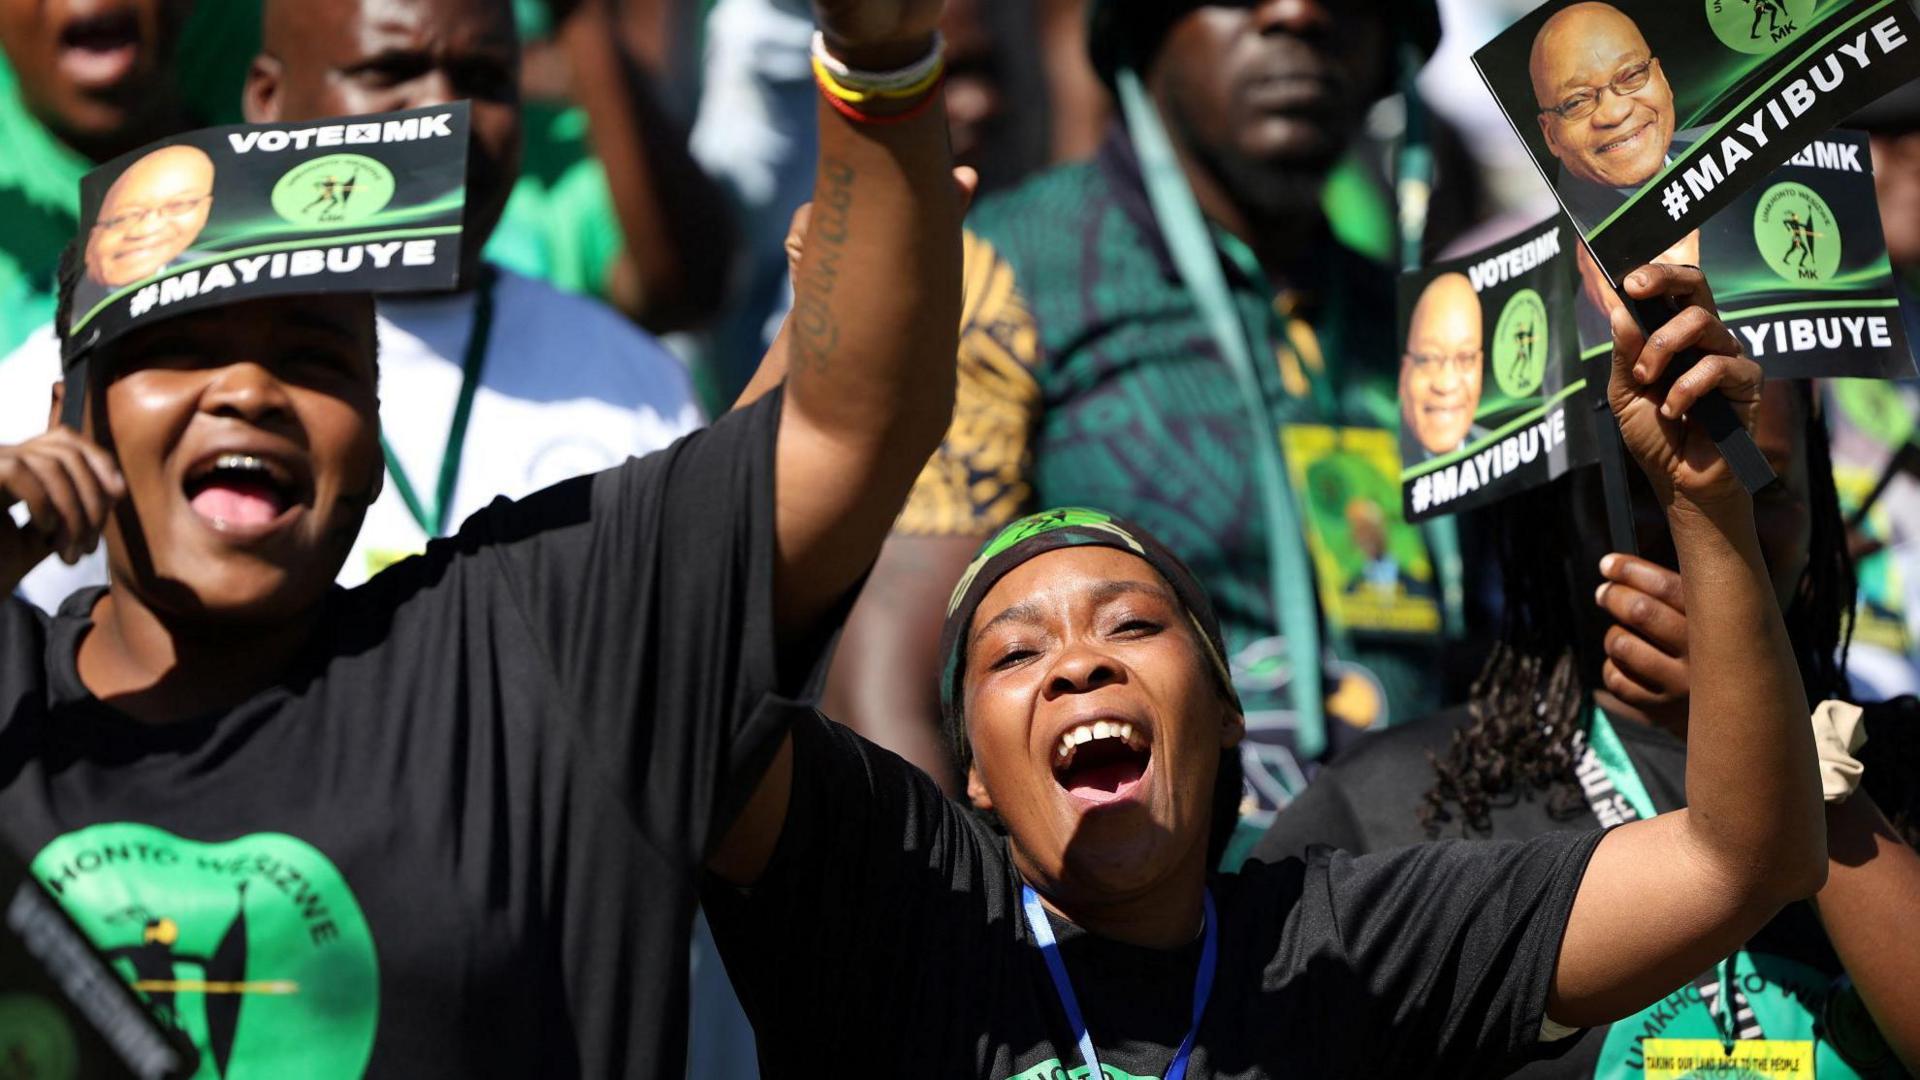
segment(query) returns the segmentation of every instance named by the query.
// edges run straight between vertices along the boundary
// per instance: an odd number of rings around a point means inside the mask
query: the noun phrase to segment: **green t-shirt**
[[[27,110],[10,66],[0,57],[0,147],[0,223],[0,328],[0,358],[9,353],[33,330],[51,319],[55,302],[55,277],[60,253],[77,228],[79,179],[92,167],[89,161],[60,142]]]
[[[571,292],[605,298],[609,271],[623,243],[605,172],[587,141],[587,118],[580,107],[550,102],[527,102],[522,110],[525,136],[521,176],[510,196],[505,212],[485,250],[489,261]]]

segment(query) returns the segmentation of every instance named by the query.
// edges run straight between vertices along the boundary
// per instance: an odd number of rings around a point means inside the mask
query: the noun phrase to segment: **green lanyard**
[[[471,413],[490,339],[493,320],[493,291],[495,279],[490,267],[483,269],[475,300],[473,319],[462,362],[462,383],[443,452],[432,507],[423,504],[399,459],[382,433],[381,444],[388,471],[405,506],[430,540],[443,536],[458,480]]]
[[[1269,417],[1244,326],[1232,302],[1213,237],[1181,171],[1166,131],[1136,72],[1124,66],[1117,74],[1117,88],[1126,125],[1138,153],[1151,205],[1176,265],[1238,385],[1253,437],[1257,483],[1266,520],[1271,601],[1278,615],[1290,666],[1290,699],[1294,709],[1296,750],[1305,758],[1316,758],[1326,746],[1318,608],[1308,554],[1292,501],[1276,432]]]
[[[1658,814],[1645,786],[1609,719],[1597,706],[1592,712],[1585,753],[1591,753],[1615,789],[1627,802],[1638,819],[1650,819]],[[1738,1037],[1735,1029],[1733,989],[1734,967],[1740,951],[1718,962],[1714,971],[1718,986],[1715,1008],[1709,1009],[1724,1044],[1730,1049]]]

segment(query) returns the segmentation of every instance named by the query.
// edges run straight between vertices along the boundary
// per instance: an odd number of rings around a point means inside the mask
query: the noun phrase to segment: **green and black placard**
[[[1570,225],[1560,215],[1493,246],[1402,275],[1399,295],[1402,494],[1406,520],[1414,521],[1469,508],[1553,478],[1592,458],[1579,392],[1581,388],[1573,298],[1577,278]]]
[[[1780,165],[1853,112],[1920,74],[1920,18],[1905,0],[1549,0],[1474,54],[1476,67],[1612,279],[1651,259],[1719,213]]]
[[[84,264],[71,308],[67,354],[71,358],[148,321],[201,308],[270,296],[322,292],[393,292],[452,288],[459,278],[470,106],[455,104],[297,124],[234,125],[187,132],[119,157],[88,174],[81,186]]]

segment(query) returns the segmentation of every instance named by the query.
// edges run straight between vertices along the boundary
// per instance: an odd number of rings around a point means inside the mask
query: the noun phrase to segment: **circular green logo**
[[[102,823],[63,835],[39,851],[31,871],[159,1020],[183,1033],[202,1055],[202,1076],[359,1076],[371,1054],[379,1016],[379,978],[376,948],[365,915],[339,869],[314,846],[286,834],[257,833],[218,843],[201,843],[142,823]]]
[[[1742,53],[1762,55],[1772,53],[1800,31],[1811,17],[1816,0],[1705,0],[1707,19],[1718,38],[1729,48]]]
[[[42,997],[22,993],[0,994],[0,1077],[26,1077],[38,1080],[69,1080],[79,1075],[79,1048],[73,1032],[61,1010]]]
[[[1753,228],[1756,247],[1768,266],[1784,279],[1794,282],[1829,280],[1838,269],[1841,258],[1840,234],[1831,210],[1817,193],[1802,184],[1785,182],[1771,186],[1759,199],[1754,216]]]
[[[302,163],[285,174],[275,185],[270,198],[275,211],[288,222],[311,228],[339,228],[362,222],[383,210],[393,197],[395,186],[394,176],[385,164],[362,154],[333,154]]]
[[[1491,351],[1493,373],[1499,389],[1510,398],[1524,398],[1535,395],[1543,380],[1549,348],[1547,309],[1540,294],[1529,288],[1522,288],[1507,301],[1496,324]]]

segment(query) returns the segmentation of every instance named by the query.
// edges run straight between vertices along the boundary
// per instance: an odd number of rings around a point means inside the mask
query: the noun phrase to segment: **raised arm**
[[[1821,792],[1803,687],[1755,531],[1751,500],[1686,411],[1709,389],[1721,389],[1750,426],[1760,397],[1761,371],[1717,318],[1705,279],[1692,267],[1653,265],[1630,274],[1625,286],[1635,298],[1670,295],[1686,307],[1648,339],[1623,310],[1613,313],[1614,349],[1609,395],[1626,444],[1648,476],[1665,510],[1680,563],[1691,674],[1686,809],[1616,829],[1598,846],[1581,883],[1565,934],[1547,1012],[1554,1021],[1577,1028],[1611,1022],[1665,995],[1737,949],[1787,903],[1814,895],[1825,880],[1827,862]],[[1668,368],[1676,354],[1691,345],[1711,355],[1670,382]]]
[[[897,124],[855,123],[821,101],[818,112],[820,154],[812,217],[787,335],[788,371],[776,467],[779,563],[776,578],[776,614],[783,636],[808,636],[871,564],[919,469],[941,438],[952,410],[956,337],[961,305],[960,201],[952,180],[943,106],[936,96],[915,116]],[[926,56],[940,9],[939,0],[820,0],[813,6],[831,53],[854,69],[890,71]]]
[[[624,244],[609,273],[608,294],[624,312],[651,330],[664,332],[698,326],[714,314],[724,299],[737,238],[727,196],[691,156],[686,131],[663,110],[650,69],[659,57],[638,55],[627,47],[615,0],[585,0],[564,20],[559,35],[574,71],[574,91],[587,112],[597,153],[605,167]],[[648,12],[654,22],[674,17],[672,12]]]

